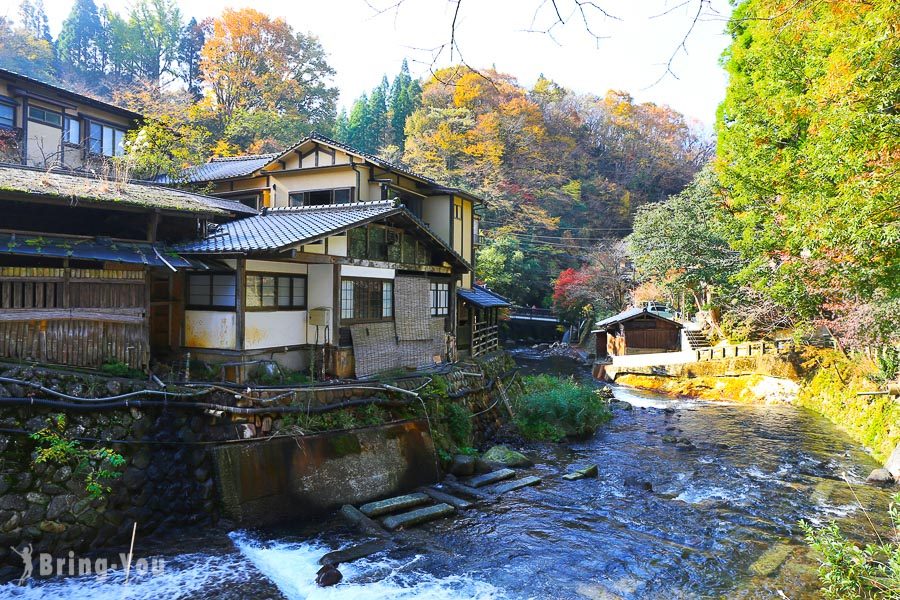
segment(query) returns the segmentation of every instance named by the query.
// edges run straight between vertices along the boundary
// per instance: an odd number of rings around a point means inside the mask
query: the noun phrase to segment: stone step
[[[448,480],[443,482],[443,485],[449,489],[466,496],[482,501],[488,501],[492,499],[492,496],[485,491],[476,489],[455,481],[450,481]]]
[[[470,487],[477,488],[481,487],[511,478],[515,476],[515,471],[507,468],[508,469],[501,469],[478,476],[469,479],[464,483]]]
[[[563,475],[563,479],[571,481],[591,477],[595,478],[598,477],[598,466],[594,464],[567,474]]]
[[[541,478],[536,476],[530,476],[499,484],[493,487],[490,491],[498,495],[530,486],[536,485],[541,483]]]
[[[423,493],[414,493],[405,495],[368,503],[360,506],[359,511],[370,517],[375,517],[425,504],[429,502],[429,497]]]
[[[344,549],[327,553],[321,557],[318,561],[320,565],[332,564],[332,565],[349,563],[354,561],[377,553],[393,547],[393,543],[388,540],[380,539],[360,544]]]
[[[455,512],[453,506],[445,503],[441,503],[430,506],[417,509],[407,512],[386,517],[382,520],[382,524],[388,529],[393,531],[401,527],[408,527],[447,516]]]
[[[464,510],[470,508],[474,505],[473,503],[458,497],[430,487],[425,487],[420,490],[436,501],[448,504],[459,510]]]
[[[381,536],[387,535],[387,533],[379,523],[368,517],[351,505],[343,505],[340,511],[341,515],[347,520],[361,530],[372,535]]]

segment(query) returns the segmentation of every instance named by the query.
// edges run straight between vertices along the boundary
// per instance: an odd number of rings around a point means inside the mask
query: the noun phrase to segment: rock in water
[[[898,444],[885,464],[884,468],[890,472],[896,479],[900,480],[900,444]]]
[[[473,456],[463,455],[455,455],[449,468],[450,473],[457,476],[470,476],[475,474],[475,459]]]
[[[532,461],[523,454],[519,452],[509,449],[507,446],[501,445],[491,447],[483,456],[483,460],[499,464],[505,467],[529,467],[533,465]]]
[[[335,585],[342,581],[343,576],[336,567],[337,563],[332,564],[327,564],[320,568],[316,577],[316,584],[321,587],[327,587]]]
[[[866,480],[867,483],[882,486],[889,486],[894,484],[895,482],[893,475],[887,469],[879,468],[872,471]]]

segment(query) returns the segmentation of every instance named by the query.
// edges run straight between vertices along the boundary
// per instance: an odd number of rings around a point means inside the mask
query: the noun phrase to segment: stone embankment
[[[361,501],[405,491],[438,478],[431,434],[441,423],[424,418],[422,400],[404,390],[437,390],[434,406],[461,405],[470,415],[473,440],[488,438],[504,422],[503,409],[492,396],[496,383],[509,375],[513,365],[510,356],[502,352],[471,364],[424,375],[402,375],[388,382],[353,382],[292,390],[268,388],[255,390],[199,383],[148,392],[147,382],[19,365],[0,365],[0,582],[21,574],[21,559],[9,549],[31,544],[35,556],[43,551],[61,557],[71,552],[121,547],[129,541],[134,523],[141,537],[171,529],[234,522],[243,514],[260,514],[260,504],[244,484],[256,480],[241,465],[258,465],[261,456],[286,456],[308,446],[307,460],[284,463],[276,478],[266,481],[269,488],[278,481],[292,511],[273,511],[272,518],[307,516],[353,501]],[[87,452],[99,449],[119,454],[125,462],[117,467],[101,460],[83,460]],[[40,449],[57,447],[61,450],[43,462],[37,460]],[[97,476],[103,468],[116,476],[98,480],[91,491],[91,473]],[[365,486],[366,477],[385,482],[380,486]],[[43,431],[50,437],[37,441],[34,434]],[[249,498],[237,511],[235,501]]]

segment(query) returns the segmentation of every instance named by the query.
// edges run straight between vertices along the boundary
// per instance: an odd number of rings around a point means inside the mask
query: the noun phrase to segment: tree
[[[201,51],[206,41],[206,29],[203,24],[199,24],[194,17],[182,29],[178,50],[179,75],[185,83],[188,90],[196,100],[202,96],[201,87],[202,83],[200,66],[201,60]]]
[[[59,56],[65,70],[71,70],[73,74],[85,78],[102,75],[104,68],[104,32],[96,5],[93,0],[75,0],[70,13],[63,23],[57,43]]]
[[[241,111],[261,109],[302,116],[310,128],[330,129],[333,124],[337,91],[327,83],[334,71],[327,63],[324,50],[315,36],[295,32],[282,18],[273,19],[253,9],[246,8],[241,10],[225,9],[220,17],[213,21],[211,34],[207,38],[202,49],[200,66],[204,82],[211,90],[220,127],[224,131],[235,116]]]
[[[35,37],[30,31],[22,27],[15,27],[6,19],[0,16],[0,68],[6,69],[41,80],[51,82],[55,81],[55,64],[52,46],[46,40]]]
[[[733,243],[747,261],[738,278],[803,319],[834,323],[872,302],[889,304],[900,296],[900,184],[897,177],[897,162],[900,155],[900,79],[896,75],[900,44],[900,12],[895,1],[885,0],[863,3],[799,3],[789,12],[776,0],[747,0],[738,6],[727,28],[734,41],[723,57],[729,76],[728,90],[717,119],[719,153],[717,168],[729,196],[729,208],[738,224]]]
[[[741,267],[739,258],[729,245],[727,214],[723,212],[724,197],[713,171],[707,167],[683,192],[672,196],[664,202],[646,205],[638,209],[634,219],[634,229],[627,239],[627,247],[639,280],[652,282],[666,287],[675,298],[685,292],[694,299],[697,309],[701,308],[708,289],[716,287],[721,295],[733,287],[731,279]]]
[[[133,56],[134,76],[144,80],[160,82],[162,75],[175,75],[175,68],[179,55],[179,47],[182,30],[181,14],[174,0],[139,0],[131,9],[129,17],[129,26],[133,32],[131,38],[134,42],[129,50]]]
[[[393,139],[393,143],[402,151],[405,146],[406,137],[405,132],[406,121],[419,104],[422,90],[418,80],[412,78],[409,71],[407,60],[403,59],[400,71],[393,81],[390,88],[389,105],[388,111]]]
[[[551,248],[546,248],[540,254],[525,249],[519,240],[509,235],[499,235],[482,246],[477,252],[477,277],[498,293],[509,299],[515,304],[526,306],[549,306],[552,289],[548,271],[559,272],[560,268],[556,252]]]
[[[30,33],[35,38],[39,40],[43,40],[51,44],[53,40],[50,34],[47,16],[43,4],[43,0],[37,0],[33,2],[30,0],[23,0],[20,5],[19,12],[22,27]]]
[[[598,317],[610,315],[621,311],[627,306],[630,292],[633,286],[633,271],[624,243],[620,240],[608,240],[593,247],[584,257],[582,267],[565,269],[554,282],[553,303],[555,310],[563,319],[574,322],[586,317]]]

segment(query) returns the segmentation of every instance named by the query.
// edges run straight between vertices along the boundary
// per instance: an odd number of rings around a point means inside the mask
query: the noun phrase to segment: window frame
[[[351,186],[344,186],[342,187],[301,190],[289,192],[288,197],[288,205],[291,207],[316,206],[330,206],[335,205],[335,191],[349,191],[349,201],[340,203],[341,204],[346,204],[355,202],[355,187]],[[323,192],[328,192],[330,196],[330,202],[327,204],[307,204],[305,199],[308,194],[320,193]],[[299,204],[295,202],[295,197],[299,197],[304,198]]]
[[[429,279],[430,313],[432,317],[445,317],[449,316],[450,310],[450,282],[446,280]],[[438,299],[443,299],[445,303],[441,305]]]
[[[395,310],[395,285],[393,279],[357,277],[341,277],[339,304],[340,323],[344,325],[369,323],[390,322],[394,320]],[[372,285],[377,283],[381,286],[378,291],[370,290],[371,298],[378,298],[381,317],[360,317],[354,316],[345,318],[344,289],[344,283],[352,283],[354,288],[351,308],[355,316],[360,309],[357,293],[355,289],[357,282]],[[389,315],[385,315],[386,310],[384,302],[386,294],[385,283],[390,285],[390,300]]]
[[[18,107],[16,102],[9,100],[4,96],[0,96],[0,109],[7,108],[11,110],[11,115],[9,125],[6,125],[4,121],[0,117],[0,129],[9,130],[16,130],[16,119]]]
[[[123,126],[95,119],[87,119],[85,129],[86,134],[83,139],[85,140],[85,149],[88,155],[111,158],[125,155],[124,142],[128,130],[122,128]],[[106,154],[104,151],[105,144],[104,135],[107,130],[111,131],[112,138],[111,142],[112,154]],[[95,126],[100,127],[99,151],[95,151],[93,141],[98,138],[93,137],[91,129]],[[116,153],[116,132],[121,133],[122,145],[122,149],[121,153]]]
[[[83,140],[82,131],[83,131],[81,119],[76,116],[63,114],[62,135],[62,143],[67,146],[74,147],[81,147]],[[76,141],[72,141],[69,139],[70,135],[70,126],[74,123],[78,129],[76,136]]]
[[[278,272],[248,271],[246,275],[245,288],[245,311],[251,312],[308,311],[309,282],[307,274],[299,274]],[[252,276],[260,279],[259,285],[262,286],[262,278],[271,276],[274,280],[274,304],[253,306],[248,303],[249,297],[249,280]],[[288,294],[289,305],[279,305],[280,296],[279,291],[279,278],[285,278],[290,280]],[[302,279],[304,282],[303,305],[294,304],[294,293],[295,279]],[[261,288],[259,297],[262,298]]]
[[[220,272],[202,273],[187,273],[185,307],[188,310],[224,312],[236,312],[238,308],[237,305],[237,277],[235,272]],[[235,300],[233,305],[221,305],[213,304],[212,300],[214,287],[212,279],[216,276],[227,276],[231,277],[234,283]],[[197,304],[192,301],[191,282],[193,278],[209,277],[209,304]]]
[[[62,129],[63,125],[63,113],[52,110],[41,106],[28,105],[26,117],[29,122],[33,122],[52,127],[58,129]],[[53,115],[59,118],[59,123],[55,123],[51,122],[46,119],[46,115]],[[44,114],[44,118],[32,116],[32,111],[40,111]]]

